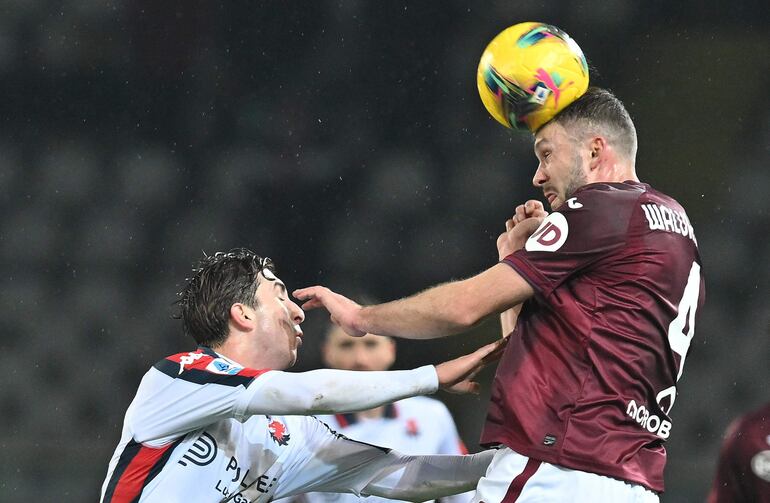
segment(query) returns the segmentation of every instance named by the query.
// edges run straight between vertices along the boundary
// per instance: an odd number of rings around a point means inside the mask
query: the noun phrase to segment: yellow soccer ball
[[[582,50],[570,36],[555,26],[537,22],[526,22],[511,26],[496,36],[485,49],[479,64],[477,74],[477,85],[482,102],[492,117],[505,126],[514,129],[527,129],[534,133],[560,111],[584,93],[589,86],[589,75],[587,63]]]

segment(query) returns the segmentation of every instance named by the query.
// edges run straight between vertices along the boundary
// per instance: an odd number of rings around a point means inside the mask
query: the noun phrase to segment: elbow
[[[132,440],[138,444],[142,444],[156,440],[163,434],[162,425],[150,424],[137,427],[136,424],[129,427],[132,434]]]
[[[466,304],[464,305],[460,304],[453,311],[452,323],[454,324],[459,331],[470,329],[479,323],[484,317],[477,311],[479,310],[473,308],[473,306]]]
[[[336,412],[334,406],[330,404],[327,396],[321,391],[319,391],[312,396],[308,401],[306,408],[313,414],[332,414]]]

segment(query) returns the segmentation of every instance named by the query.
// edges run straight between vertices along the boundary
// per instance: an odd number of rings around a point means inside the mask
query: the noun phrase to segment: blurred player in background
[[[716,474],[707,503],[770,503],[770,402],[757,409],[744,415],[733,421],[727,429],[720,453]]]
[[[417,396],[356,413],[316,416],[334,430],[352,439],[395,449],[403,454],[467,454],[467,450],[459,436],[453,420],[446,406],[440,401],[425,397]],[[333,324],[327,332],[322,348],[324,364],[330,368],[354,371],[384,371],[390,368],[396,360],[396,344],[393,339],[369,334],[359,338],[350,337]],[[311,503],[350,502],[359,501],[357,496],[329,493],[309,493],[300,498]],[[464,503],[470,501],[473,492],[442,498],[453,503]],[[370,497],[365,501],[372,503],[388,501],[377,497]]]
[[[197,350],[173,355],[158,362],[146,373],[125,416],[122,437],[111,460],[101,493],[102,502],[156,501],[161,502],[263,502],[309,491],[332,491],[422,501],[470,490],[491,461],[491,451],[469,456],[406,456],[392,450],[345,439],[314,418],[288,415],[364,411],[406,397],[434,392],[440,387],[460,392],[476,391],[478,384],[468,380],[490,359],[494,359],[503,344],[490,344],[472,354],[439,365],[398,372],[353,372],[322,370],[292,374],[281,371],[294,365],[302,338],[303,310],[288,297],[284,284],[275,276],[272,261],[241,249],[204,258],[181,293],[180,304],[184,329],[199,345]]]
[[[518,207],[497,242],[502,261],[474,277],[444,284],[395,302],[364,307],[319,285],[294,292],[305,308],[325,307],[348,334],[374,333],[405,338],[434,338],[465,331],[489,315],[509,310],[503,322],[516,327],[493,381],[491,401],[480,443],[502,446],[479,485],[473,501],[496,503],[503,501],[656,501],[664,488],[663,477],[666,455],[664,444],[672,429],[670,413],[695,326],[696,312],[703,301],[704,287],[697,244],[690,221],[679,203],[638,180],[635,167],[637,140],[635,127],[623,104],[607,90],[591,88],[535,133],[534,150],[539,163],[533,179],[554,211],[547,217],[541,203],[532,200]]]

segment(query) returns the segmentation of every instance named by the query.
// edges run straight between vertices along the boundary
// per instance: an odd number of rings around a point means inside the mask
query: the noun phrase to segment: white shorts
[[[485,475],[479,481],[473,503],[522,503],[545,502],[598,503],[604,502],[621,503],[625,502],[640,503],[659,503],[658,494],[638,484],[633,484],[609,477],[577,470],[570,469],[528,458],[519,454],[507,447],[502,447],[495,455]]]

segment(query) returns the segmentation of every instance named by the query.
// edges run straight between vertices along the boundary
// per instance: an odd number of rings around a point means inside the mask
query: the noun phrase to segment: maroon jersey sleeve
[[[606,257],[611,257],[614,251],[623,247],[627,239],[629,218],[641,193],[636,191],[621,191],[610,185],[598,185],[587,191],[580,191],[557,211],[550,214],[526,243],[525,247],[503,259],[521,274],[542,297],[547,297],[567,279],[596,264]],[[610,198],[604,197],[608,191],[615,193]]]
[[[708,499],[708,503],[770,503],[770,403],[760,409],[734,421],[727,430],[720,454],[715,478]]]

